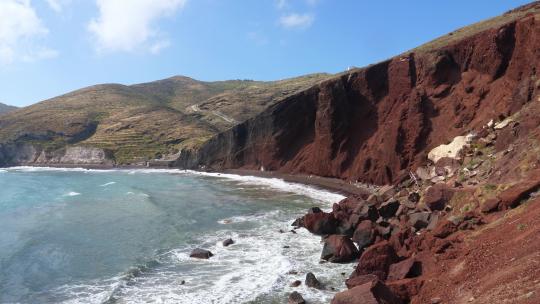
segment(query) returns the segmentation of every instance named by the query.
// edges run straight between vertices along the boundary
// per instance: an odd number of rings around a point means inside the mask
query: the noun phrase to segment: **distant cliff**
[[[106,150],[98,148],[84,147],[73,146],[53,151],[47,151],[30,144],[0,144],[0,166],[23,165],[90,165],[111,166],[115,164],[112,153]]]
[[[189,168],[210,167],[215,169],[232,168],[264,169],[293,173],[302,173],[382,184],[399,181],[426,158],[427,151],[461,134],[478,129],[494,117],[510,115],[537,98],[540,84],[537,74],[540,69],[540,4],[536,2],[496,18],[459,30],[409,52],[386,61],[360,69],[347,72],[287,98],[253,118],[213,137],[198,150],[184,150],[177,162],[177,166]]]

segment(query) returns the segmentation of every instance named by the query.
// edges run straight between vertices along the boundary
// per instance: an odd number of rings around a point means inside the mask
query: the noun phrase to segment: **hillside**
[[[154,82],[129,86],[114,84],[97,85],[79,90],[29,106],[0,117],[0,144],[19,147],[26,144],[38,151],[23,162],[33,162],[41,150],[51,152],[71,146],[82,146],[105,149],[113,155],[118,164],[132,163],[176,153],[183,148],[194,148],[218,132],[223,131],[249,118],[283,98],[305,89],[328,77],[326,74],[315,74],[280,81],[266,82],[239,80],[212,82],[205,82],[179,76]]]
[[[0,103],[0,114],[2,114],[13,111],[17,109],[17,107],[12,106]]]
[[[200,149],[183,153],[177,164],[182,167],[195,168],[202,166],[216,169],[235,168],[278,171],[288,173],[307,174],[380,184],[395,183],[405,178],[423,162],[432,148],[450,141],[456,136],[479,131],[489,120],[497,121],[520,111],[528,104],[538,102],[539,86],[537,72],[540,68],[540,3],[536,2],[497,17],[454,32],[411,51],[377,64],[343,73],[299,93],[292,95],[253,118],[212,138]]]

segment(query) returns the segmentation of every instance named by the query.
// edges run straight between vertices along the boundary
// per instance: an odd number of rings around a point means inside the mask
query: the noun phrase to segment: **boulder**
[[[439,183],[429,187],[425,190],[424,201],[425,205],[431,210],[443,210],[448,202],[450,201],[453,196],[454,192],[450,187],[443,183]]]
[[[308,209],[308,214],[318,213],[322,213],[323,211],[318,207],[310,207],[312,208]]]
[[[499,210],[498,209],[501,201],[499,198],[490,198],[481,204],[481,212],[486,213],[488,213]]]
[[[416,175],[417,175],[419,179],[424,180],[430,180],[432,177],[428,169],[424,167],[418,167],[416,171]]]
[[[291,282],[289,286],[292,287],[297,287],[301,285],[301,281],[300,280],[296,280],[292,282]]]
[[[317,289],[321,289],[322,287],[321,283],[318,280],[313,273],[310,272],[306,274],[305,285],[309,287]]]
[[[418,261],[414,258],[409,258],[403,261],[390,265],[388,274],[387,281],[392,281],[401,280],[407,278],[412,278],[420,276],[422,273],[422,265],[420,261]]]
[[[458,226],[460,222],[459,221],[457,225],[456,222],[448,219],[445,219],[439,222],[439,223],[432,232],[433,236],[437,237],[438,238],[445,238],[447,237],[458,230]]]
[[[331,302],[331,304],[402,304],[401,300],[395,296],[389,288],[383,283],[379,281],[371,282],[360,285],[342,292],[337,293]]]
[[[353,211],[353,215],[350,217],[356,216],[359,220],[364,220],[368,219],[374,222],[375,221],[379,218],[379,214],[377,208],[374,206],[370,206],[366,204],[364,204],[359,206]]]
[[[445,157],[455,159],[461,159],[461,153],[464,148],[468,146],[473,136],[468,135],[466,136],[458,136],[453,139],[449,144],[445,145],[441,145],[431,150],[428,154],[428,159],[435,163],[440,159]]]
[[[378,209],[379,215],[384,218],[389,218],[395,215],[400,205],[398,201],[393,199],[391,199],[381,204]]]
[[[531,193],[539,189],[540,187],[540,171],[536,171],[529,175],[527,181],[523,181],[517,184],[512,186],[501,193],[498,196],[500,200],[499,209],[505,209],[517,207],[520,203],[522,201],[529,198]]]
[[[358,224],[354,232],[352,239],[358,246],[359,249],[361,250],[366,247],[372,244],[374,240],[375,235],[372,222],[369,220],[364,220]]]
[[[304,304],[306,303],[301,294],[295,291],[291,293],[288,298],[288,304]]]
[[[382,202],[382,198],[379,196],[375,194],[371,194],[367,199],[366,201],[369,206],[374,206],[380,204]]]
[[[190,257],[194,258],[203,259],[208,259],[214,255],[209,251],[204,249],[196,248],[191,252]]]
[[[353,212],[357,207],[366,203],[365,201],[360,198],[354,196],[350,196],[340,201],[338,204],[340,210],[344,211],[349,214]]]
[[[230,238],[225,240],[222,243],[222,244],[225,248],[226,247],[235,243],[234,240],[233,240]]]
[[[367,274],[369,275],[361,275],[350,278],[346,280],[346,285],[348,289],[354,288],[354,287],[368,283],[373,282],[373,283],[379,280],[378,276],[371,274]]]
[[[430,231],[431,231],[435,229],[439,221],[439,214],[437,213],[432,213],[430,217],[429,218],[429,222],[427,227],[425,228]]]
[[[423,284],[423,281],[417,278],[412,278],[410,279],[406,279],[389,282],[386,283],[388,288],[392,291],[393,294],[397,297],[404,303],[410,303],[412,297],[418,295]]]
[[[408,221],[411,226],[418,230],[424,228],[426,228],[429,224],[429,219],[432,213],[428,212],[417,212],[409,215],[409,221]]]
[[[331,235],[324,239],[324,245],[323,250],[321,255],[321,259],[329,261],[335,263],[344,263],[349,262],[357,258],[359,254],[358,250],[352,241],[347,236],[341,235]]]
[[[393,247],[386,241],[382,241],[368,248],[361,256],[358,264],[352,276],[353,277],[357,275],[374,274],[378,276],[382,281],[386,280],[387,275],[390,265],[395,263],[399,260],[397,255]]]
[[[314,234],[321,235],[331,234],[335,233],[338,223],[334,217],[333,214],[329,213],[319,212],[321,213],[310,213],[306,214],[303,218],[303,223],[305,228]]]
[[[301,218],[297,218],[291,225],[291,226],[298,227],[296,228],[304,227],[303,218],[302,216]]]

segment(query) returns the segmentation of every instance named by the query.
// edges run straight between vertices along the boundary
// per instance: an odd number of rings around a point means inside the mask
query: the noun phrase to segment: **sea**
[[[321,239],[302,228],[290,233],[291,223],[314,205],[328,211],[332,204],[342,199],[342,195],[304,185],[284,182],[280,179],[178,170],[141,169],[133,170],[100,170],[24,167],[0,168],[0,303],[216,303],[286,303],[290,292],[297,291],[310,303],[329,303],[336,291],[345,289],[344,280],[353,270],[353,264],[320,263]],[[303,283],[307,272],[313,272],[325,287],[321,290],[310,288]],[[207,260],[190,258],[189,254],[195,247],[209,250],[215,255]],[[225,248],[221,243],[231,237],[235,243]],[[303,282],[298,288],[289,286],[295,279]]]

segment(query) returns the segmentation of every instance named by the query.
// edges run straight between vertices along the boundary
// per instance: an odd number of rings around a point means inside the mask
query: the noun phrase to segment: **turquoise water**
[[[330,287],[343,289],[341,272],[350,272],[352,265],[319,265],[320,239],[300,229],[298,234],[278,232],[290,230],[290,223],[312,205],[327,208],[342,196],[274,179],[175,171],[140,170],[122,171],[103,171],[76,169],[21,168],[0,170],[0,303],[284,303],[288,293],[296,289],[313,303],[325,303],[331,299],[333,292],[309,289],[304,286],[294,289],[287,286],[294,280],[303,279],[307,271],[312,271]],[[189,253],[195,246],[209,249],[216,255],[208,260],[189,259]],[[237,242],[229,247],[220,246],[222,241],[230,236]],[[298,271],[297,275],[288,274],[291,270]]]

